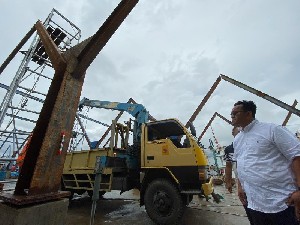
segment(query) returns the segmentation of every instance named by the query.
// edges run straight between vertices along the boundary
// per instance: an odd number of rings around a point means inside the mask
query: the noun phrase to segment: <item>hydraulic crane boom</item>
[[[83,106],[87,106],[91,107],[102,108],[120,111],[125,111],[132,115],[136,119],[134,123],[133,137],[133,141],[134,143],[138,143],[140,142],[141,130],[141,125],[144,123],[148,122],[149,118],[149,113],[143,105],[139,104],[127,103],[123,103],[106,101],[94,100],[90,100],[86,98],[83,98],[79,103],[79,109],[81,110]]]

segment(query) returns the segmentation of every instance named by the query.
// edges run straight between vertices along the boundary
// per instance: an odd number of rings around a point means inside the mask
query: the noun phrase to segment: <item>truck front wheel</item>
[[[158,179],[151,182],[147,188],[144,197],[145,207],[148,215],[152,220],[158,224],[171,225],[178,224],[180,221],[183,214],[184,208],[183,202],[180,194],[178,190],[170,181],[162,179]]]

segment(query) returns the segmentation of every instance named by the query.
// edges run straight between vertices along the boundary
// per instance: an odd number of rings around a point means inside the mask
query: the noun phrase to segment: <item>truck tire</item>
[[[180,194],[178,190],[170,181],[162,179],[158,179],[151,182],[148,186],[145,192],[144,198],[145,206],[148,215],[156,224],[170,225],[174,225],[179,223],[183,214],[184,210],[184,205]]]

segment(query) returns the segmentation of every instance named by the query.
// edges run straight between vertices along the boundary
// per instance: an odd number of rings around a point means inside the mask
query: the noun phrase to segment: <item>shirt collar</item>
[[[243,129],[244,132],[249,132],[254,126],[256,124],[260,121],[256,120],[255,118],[252,122],[245,127]]]

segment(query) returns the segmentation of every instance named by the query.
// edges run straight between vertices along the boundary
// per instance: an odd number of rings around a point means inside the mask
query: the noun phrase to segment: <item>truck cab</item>
[[[205,171],[207,167],[208,163],[207,159],[203,151],[198,145],[196,140],[182,124],[176,119],[168,119],[159,121],[151,122],[143,125],[143,138],[141,150],[141,169],[146,170],[150,168],[160,168],[168,171],[175,181],[180,183],[180,188],[183,190],[188,188],[201,189],[201,185],[206,182]]]
[[[143,124],[142,130],[141,153],[141,162],[140,181],[141,185],[140,192],[140,201],[141,205],[145,204],[146,210],[150,218],[159,224],[178,224],[184,211],[184,206],[189,204],[192,199],[193,195],[203,195],[207,196],[213,193],[212,178],[207,176],[208,161],[203,151],[198,144],[195,137],[176,119],[160,120]]]

